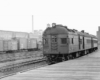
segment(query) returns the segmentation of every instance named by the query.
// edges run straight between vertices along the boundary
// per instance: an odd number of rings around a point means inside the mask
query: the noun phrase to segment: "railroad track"
[[[0,54],[0,63],[9,62],[9,61],[13,61],[26,58],[31,57],[29,58],[34,57],[35,57],[35,56],[37,53],[41,55],[40,56],[42,55],[42,51],[27,51],[27,52],[23,51],[23,52],[9,53]],[[28,53],[28,56],[27,54]],[[36,55],[36,57],[37,57],[37,56]]]
[[[0,70],[0,78],[3,78],[8,76],[13,75],[20,72],[24,72],[29,70],[41,67],[48,65],[45,58],[41,58],[43,59],[33,60],[29,61],[20,63],[7,66],[1,67]]]
[[[6,66],[0,68],[0,78],[2,78],[14,75],[20,72],[20,73],[30,70],[34,69],[45,66],[49,65],[53,65],[52,64],[48,64],[46,60],[46,58],[40,58],[42,59],[28,61],[15,64]],[[57,63],[59,63],[58,61]]]

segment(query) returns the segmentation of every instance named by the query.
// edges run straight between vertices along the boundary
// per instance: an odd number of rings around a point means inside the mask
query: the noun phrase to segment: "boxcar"
[[[9,51],[13,52],[18,50],[18,41],[16,40],[8,40],[8,51]]]

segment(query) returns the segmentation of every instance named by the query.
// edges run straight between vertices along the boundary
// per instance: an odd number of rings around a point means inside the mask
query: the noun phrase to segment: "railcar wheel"
[[[62,59],[62,61],[66,61],[65,56],[63,56]]]
[[[68,54],[67,58],[69,61],[70,58]]]
[[[70,59],[68,54],[67,56],[66,54],[65,59],[65,60],[69,60]]]
[[[89,50],[87,50],[87,54],[89,54]]]
[[[84,52],[85,56],[87,53],[86,49]]]
[[[58,58],[56,62],[62,62],[62,58]]]
[[[79,50],[78,54],[80,58],[81,56],[81,52]]]
[[[73,59],[72,56],[72,54],[70,54],[69,57],[69,59]]]
[[[79,53],[77,52],[76,54],[76,58],[78,58],[79,57]]]
[[[72,59],[76,58],[75,55],[76,54],[72,55]]]

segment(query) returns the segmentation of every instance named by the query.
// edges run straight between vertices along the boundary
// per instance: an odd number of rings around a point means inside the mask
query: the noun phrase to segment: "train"
[[[85,30],[79,31],[75,29],[69,29],[68,27],[61,24],[52,23],[52,26],[51,27],[47,27],[43,33],[43,53],[49,63],[53,63],[67,60],[77,58],[83,56],[92,52],[98,49],[98,41],[96,36],[94,35],[92,35],[84,31]]]
[[[11,53],[25,51],[32,51],[41,50],[42,48],[42,42],[41,41],[39,42],[38,43],[37,39],[32,39],[34,38],[30,39],[20,38],[21,39],[16,39],[6,40],[2,40],[1,38],[0,43],[0,53]]]
[[[11,53],[25,51],[30,51],[41,50],[42,48],[42,40],[38,39],[39,38],[34,37],[33,33],[30,34],[25,32],[18,32],[4,31],[0,30],[0,53]]]

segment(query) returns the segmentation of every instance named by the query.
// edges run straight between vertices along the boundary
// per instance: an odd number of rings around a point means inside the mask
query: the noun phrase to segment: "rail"
[[[41,58],[43,59],[34,60],[23,62],[17,64],[13,64],[8,66],[1,67],[0,70],[0,78],[3,78],[8,76],[13,75],[19,72],[24,72],[28,70],[33,69],[35,67],[36,68],[38,66],[45,65],[46,63],[46,58]]]

